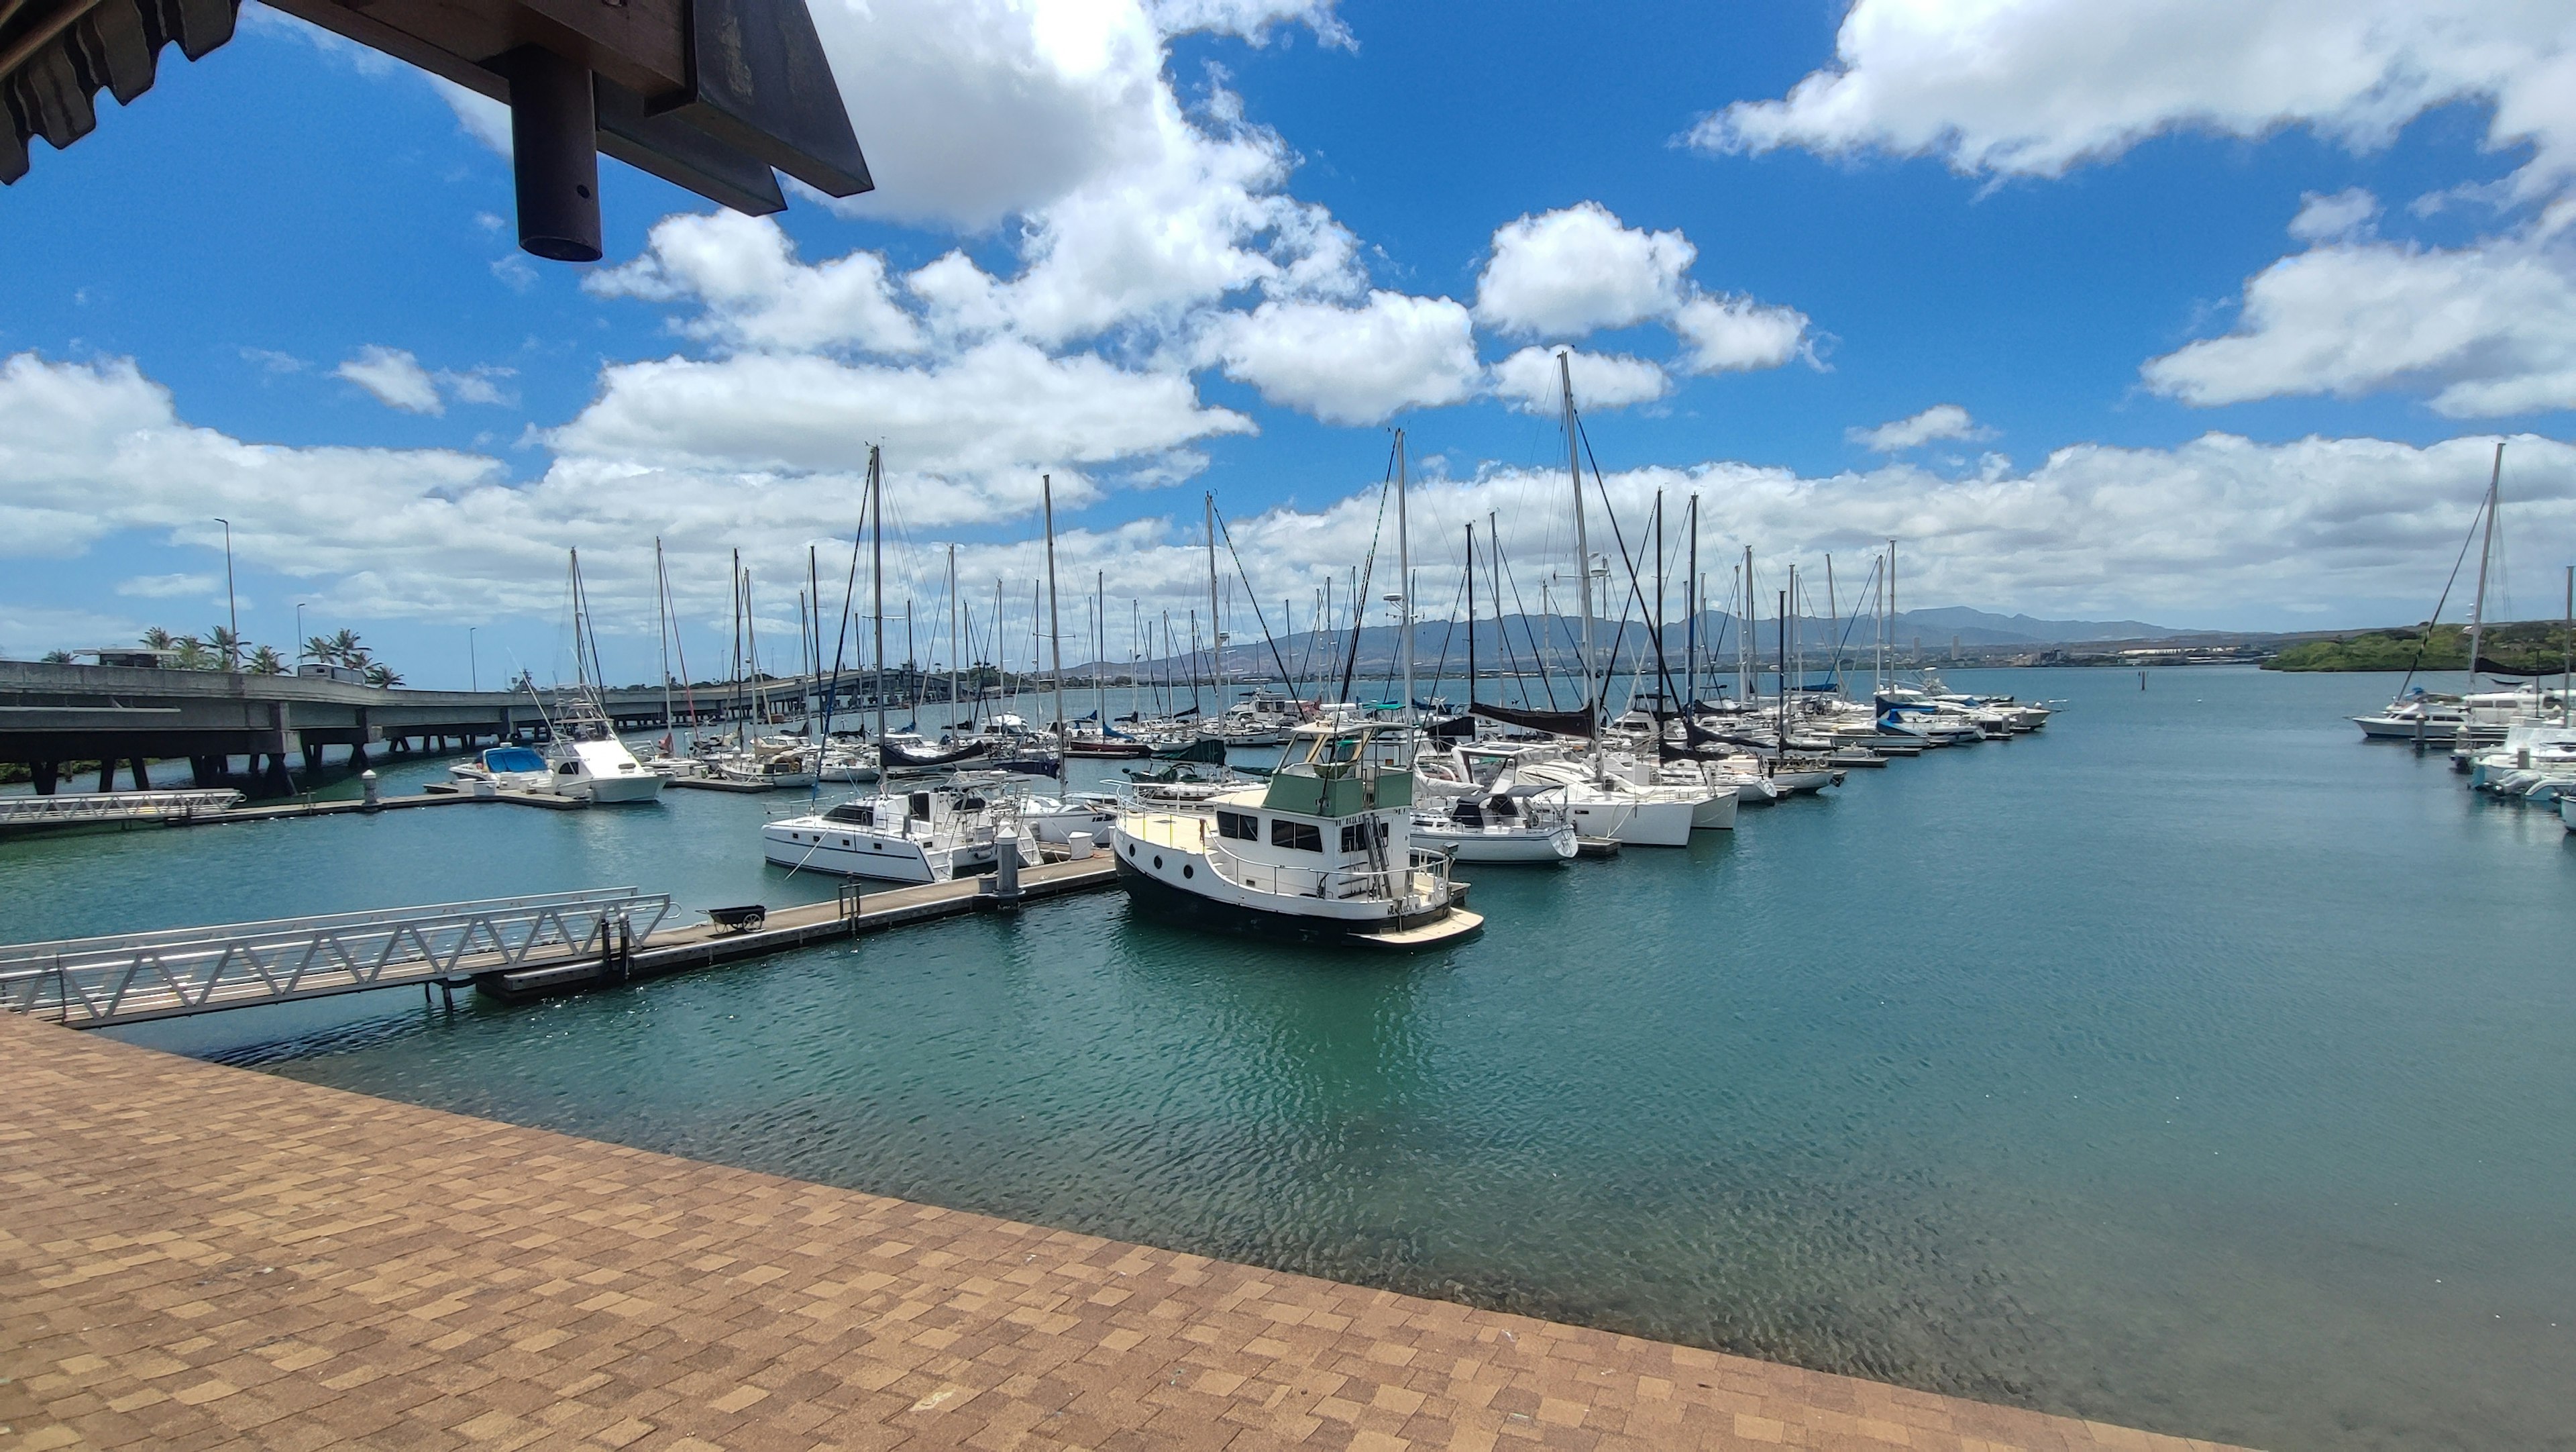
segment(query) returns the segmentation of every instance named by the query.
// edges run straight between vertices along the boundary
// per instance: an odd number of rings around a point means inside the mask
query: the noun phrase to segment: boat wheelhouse
[[[1121,881],[1139,904],[1218,929],[1360,945],[1407,948],[1435,946],[1464,938],[1481,928],[1482,918],[1465,910],[1466,885],[1452,881],[1447,854],[1418,849],[1412,837],[1413,777],[1409,768],[1384,765],[1369,750],[1377,728],[1364,724],[1303,726],[1294,733],[1290,762],[1275,772],[1266,785],[1219,793],[1198,804],[1138,803],[1122,808],[1110,839]]]

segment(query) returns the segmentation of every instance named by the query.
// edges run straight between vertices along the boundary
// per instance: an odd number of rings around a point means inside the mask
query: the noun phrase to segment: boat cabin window
[[[558,774],[567,775],[577,775],[580,769],[579,764],[574,761],[568,761],[557,764],[556,770]]]
[[[1323,851],[1321,831],[1317,825],[1295,822],[1282,818],[1273,818],[1271,824],[1271,843],[1275,846],[1319,853]]]
[[[1341,827],[1340,846],[1342,852],[1353,853],[1366,849],[1371,822],[1346,823]],[[1383,822],[1375,824],[1378,839],[1381,844],[1385,842],[1386,830]]]
[[[1259,841],[1259,819],[1254,815],[1223,810],[1217,810],[1216,817],[1219,835],[1224,838],[1251,841]]]

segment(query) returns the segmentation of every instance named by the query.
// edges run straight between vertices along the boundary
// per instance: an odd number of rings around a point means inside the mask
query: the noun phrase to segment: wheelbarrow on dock
[[[759,930],[765,922],[766,912],[765,904],[710,908],[706,911],[710,922],[719,929],[731,933],[745,933]]]

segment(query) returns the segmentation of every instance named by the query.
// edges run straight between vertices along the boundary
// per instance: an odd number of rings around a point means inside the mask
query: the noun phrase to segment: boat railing
[[[243,793],[230,789],[184,789],[178,790],[93,793],[69,793],[0,799],[0,827],[74,824],[86,822],[161,820],[178,821],[229,810],[242,803]]]
[[[1211,866],[1223,880],[1251,891],[1323,900],[1363,900],[1396,902],[1408,906],[1425,906],[1449,896],[1451,859],[1448,853],[1413,848],[1407,867],[1382,869],[1311,868],[1252,861],[1213,840],[1205,847]]]

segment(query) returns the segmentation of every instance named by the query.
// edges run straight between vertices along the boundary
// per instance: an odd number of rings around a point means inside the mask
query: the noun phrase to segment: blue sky
[[[615,163],[602,163],[608,261],[578,269],[518,255],[498,109],[256,7],[233,43],[193,65],[167,54],[157,88],[6,191],[0,341],[0,654],[23,655],[221,620],[220,513],[232,518],[246,634],[288,644],[298,599],[308,628],[357,628],[416,684],[462,683],[469,625],[485,661],[563,669],[562,551],[583,549],[613,674],[653,672],[652,538],[666,538],[695,668],[721,656],[728,552],[744,549],[778,642],[808,542],[845,553],[866,441],[885,443],[902,593],[931,615],[949,541],[974,599],[1035,572],[1036,474],[1054,473],[1066,570],[1150,609],[1204,598],[1198,497],[1214,490],[1264,598],[1299,602],[1368,547],[1392,424],[1409,431],[1423,599],[1451,598],[1460,523],[1496,513],[1525,590],[1572,558],[1556,425],[1529,381],[1551,347],[1573,346],[1591,442],[1632,532],[1655,491],[1702,497],[1704,562],[1740,552],[1858,577],[1879,538],[1905,538],[1908,603],[2207,626],[2300,628],[2421,618],[2451,561],[2496,437],[2507,437],[2507,603],[2550,614],[2576,535],[2576,274],[2568,183],[2576,171],[2576,23],[2552,5],[2021,0],[1990,6],[1404,4],[1173,0],[1158,5],[812,0],[881,190],[840,208],[801,192],[775,222],[748,222]]]

